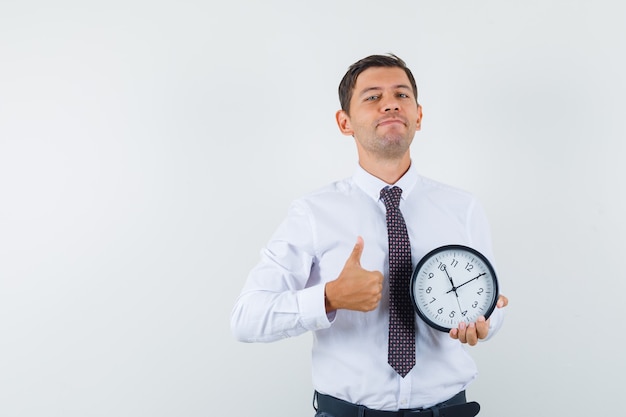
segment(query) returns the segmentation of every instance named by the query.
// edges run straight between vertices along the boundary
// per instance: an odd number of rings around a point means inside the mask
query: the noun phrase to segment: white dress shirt
[[[384,204],[380,198],[380,190],[389,185],[358,167],[353,177],[332,184],[292,203],[286,218],[278,228],[261,254],[261,260],[251,271],[232,312],[231,325],[233,333],[238,340],[248,342],[269,342],[298,335],[308,331],[313,331],[312,364],[313,387],[319,392],[379,410],[397,410],[403,408],[427,407],[448,399],[464,389],[478,375],[475,363],[462,344],[445,333],[431,328],[416,315],[416,365],[403,379],[387,364],[388,318],[388,243]],[[405,175],[395,184],[403,190],[400,206],[410,237],[413,268],[430,249],[449,244],[460,244],[472,247],[482,253],[493,263],[490,231],[484,212],[474,197],[468,193],[420,176],[412,165]],[[325,313],[324,284],[338,277],[357,240],[361,235],[365,243],[360,265],[365,269],[382,271],[385,276],[382,301],[375,310],[368,312],[340,310],[329,314]],[[491,316],[489,337],[493,336],[502,323],[503,311],[497,308]]]

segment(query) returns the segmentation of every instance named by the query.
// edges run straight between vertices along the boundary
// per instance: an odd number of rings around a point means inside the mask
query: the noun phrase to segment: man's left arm
[[[493,336],[500,328],[504,319],[504,312],[503,308],[508,305],[508,298],[500,293],[496,307],[488,320],[481,316],[475,323],[460,323],[458,328],[449,330],[450,337],[473,346],[480,340],[485,340]],[[491,237],[491,232],[489,223],[486,214],[484,210],[478,201],[474,199],[468,209],[466,223],[468,238],[470,245],[487,257],[495,268]]]

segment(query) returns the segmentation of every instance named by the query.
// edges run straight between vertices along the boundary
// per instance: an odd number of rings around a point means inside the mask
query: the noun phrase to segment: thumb
[[[357,236],[357,241],[349,258],[348,257],[348,262],[360,266],[360,261],[363,250],[364,244],[364,242],[361,236]]]

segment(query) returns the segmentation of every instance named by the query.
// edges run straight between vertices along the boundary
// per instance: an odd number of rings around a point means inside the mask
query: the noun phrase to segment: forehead
[[[365,90],[379,88],[394,88],[400,86],[404,86],[410,89],[412,88],[408,77],[406,73],[402,68],[394,67],[371,67],[362,72],[358,77],[355,84],[354,93],[358,94]]]

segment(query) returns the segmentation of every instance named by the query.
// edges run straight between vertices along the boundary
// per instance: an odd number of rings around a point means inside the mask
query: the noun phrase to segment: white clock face
[[[419,262],[413,274],[410,290],[413,303],[419,316],[432,327],[442,331],[448,331],[452,328],[456,328],[462,322],[470,323],[475,322],[482,315],[488,318],[495,307],[498,295],[498,285],[494,270],[489,262],[483,255],[471,248],[459,245],[449,245],[433,250]]]

